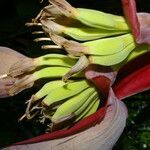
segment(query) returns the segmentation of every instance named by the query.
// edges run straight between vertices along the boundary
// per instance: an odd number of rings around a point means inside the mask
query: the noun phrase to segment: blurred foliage
[[[150,119],[149,115],[150,109],[150,92],[148,91],[146,92],[132,96],[126,99],[125,102],[127,106],[129,115],[128,118],[126,127],[124,131],[116,145],[114,149],[115,150],[145,150],[143,149],[148,150],[150,149]]]
[[[46,0],[40,5],[40,0],[0,0],[0,45],[12,48],[28,56],[35,57],[48,52],[40,50],[40,45],[43,43],[39,44],[33,42],[34,37],[31,33],[32,29],[27,28],[24,24],[32,19],[39,12],[41,8],[47,4]],[[26,90],[16,96],[2,100],[0,100],[0,148],[13,143],[19,141],[36,136],[44,132],[44,128],[40,125],[34,120],[30,122],[23,121],[18,123],[18,118],[23,114],[25,109],[24,102],[30,98],[31,94],[35,92],[38,88],[37,86],[33,89]],[[148,114],[150,111],[150,102],[148,101],[150,98],[150,92],[145,92],[131,97],[126,99],[125,103],[127,104],[129,115],[126,128],[125,128],[124,132],[114,148],[114,150],[135,150],[150,149],[150,119]],[[120,0],[72,0],[68,0],[73,6],[91,8],[115,14],[123,14]],[[138,11],[149,11],[150,1],[146,0],[137,0]]]

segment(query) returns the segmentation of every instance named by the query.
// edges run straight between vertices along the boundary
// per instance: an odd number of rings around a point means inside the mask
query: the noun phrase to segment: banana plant
[[[130,54],[126,56],[121,61],[115,58],[120,58],[122,54],[118,55],[114,58],[112,55],[124,51],[119,49],[121,45],[116,44],[114,51],[104,51],[104,53],[110,53],[108,58],[106,54],[96,52],[94,48],[99,47],[94,45],[98,41],[86,42],[79,44],[77,41],[72,43],[78,46],[71,48],[67,45],[65,48],[64,45],[69,41],[61,37],[63,44],[59,42],[58,46],[55,48],[64,48],[73,54],[76,47],[81,49],[77,55],[81,56],[78,62],[76,64],[76,58],[57,55],[49,55],[34,59],[30,58],[21,59],[17,57],[17,62],[12,62],[0,76],[0,80],[4,81],[9,77],[15,80],[9,89],[3,88],[6,83],[2,81],[2,95],[8,96],[14,95],[27,88],[33,86],[34,82],[42,78],[49,78],[51,79],[63,77],[63,81],[65,81],[75,73],[81,70],[81,74],[77,74],[69,82],[65,83],[60,80],[52,81],[43,86],[44,87],[29,99],[25,115],[21,119],[25,117],[32,119],[36,114],[36,113],[31,116],[32,110],[39,108],[39,102],[46,108],[41,112],[54,123],[52,124],[57,124],[79,115],[81,116],[76,118],[77,123],[71,127],[61,130],[59,130],[17,143],[10,147],[12,149],[33,149],[37,148],[42,149],[100,149],[104,150],[111,149],[116,142],[123,131],[126,123],[127,115],[127,109],[125,105],[122,101],[124,98],[150,88],[150,77],[145,75],[150,73],[149,56],[149,46],[138,47],[131,34],[129,27],[121,16],[115,16],[92,10],[84,9],[77,9],[73,7],[64,0],[50,0],[51,5],[46,7],[47,11],[43,13],[43,9],[33,22],[27,25],[46,25],[42,28],[48,33],[49,28],[42,19],[46,16],[52,17],[61,15],[79,21],[87,26],[89,26],[92,32],[97,28],[99,28],[98,33],[89,39],[90,34],[81,32],[81,36],[77,37],[73,32],[80,31],[81,28],[73,29],[68,28],[68,30],[58,28],[51,28],[54,22],[51,22],[50,30],[54,29],[55,34],[64,34],[78,40],[89,40],[103,37],[100,32],[103,30],[113,30],[113,36],[119,33],[115,31],[122,30],[119,34],[126,33],[119,38],[122,39],[126,36],[132,39],[127,45],[123,46],[123,49],[131,44],[131,51],[127,49]],[[84,54],[82,58],[81,53],[88,55],[92,54],[94,56],[88,56],[89,58],[88,65],[83,67],[83,61],[86,57]],[[133,28],[133,34],[139,44],[143,42],[141,37],[138,37]],[[97,20],[97,16],[100,18],[105,15],[106,20],[102,23]],[[52,40],[58,42],[59,35],[54,36],[51,33]],[[149,38],[146,34],[142,34],[145,44]],[[96,14],[94,21],[85,15],[86,14],[92,16]],[[54,106],[53,111],[47,111],[46,107],[52,107]],[[40,66],[45,66],[49,66],[43,69],[35,70]],[[128,2],[122,1],[124,5],[133,3],[129,1]],[[37,103],[36,107],[30,108],[33,103]],[[103,39],[100,39],[101,47],[103,47]],[[48,61],[47,57],[53,58],[52,61]],[[65,58],[70,63],[68,64],[64,62]],[[101,106],[97,111],[98,105],[102,102]],[[40,17],[41,23],[36,22]],[[113,38],[108,38],[106,43]],[[72,72],[68,69],[73,65],[74,65],[71,69]],[[126,38],[123,42],[129,42]],[[38,42],[44,39],[37,39]],[[24,60],[20,64],[19,60]],[[90,46],[86,50],[86,46]],[[114,64],[112,60],[116,60]],[[58,103],[58,106],[53,104]],[[74,80],[75,77],[78,81]],[[50,45],[48,48],[52,48]],[[46,142],[45,140],[51,140]],[[83,37],[86,35],[87,38]],[[144,16],[140,14],[139,16]],[[111,35],[105,34],[107,36]]]

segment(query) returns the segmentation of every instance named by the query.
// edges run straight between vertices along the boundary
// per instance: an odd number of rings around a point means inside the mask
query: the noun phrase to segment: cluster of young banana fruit
[[[64,77],[63,76],[64,81],[68,79],[71,75],[83,70],[90,64],[97,64],[105,66],[111,66],[119,63],[126,59],[129,54],[133,51],[136,46],[134,39],[131,33],[128,25],[124,17],[109,14],[95,10],[88,9],[82,8],[76,8],[72,7],[69,3],[64,0],[49,0],[50,4],[43,9],[41,11],[33,21],[32,23],[28,23],[27,26],[37,25],[41,25],[44,32],[47,34],[48,38],[39,38],[34,41],[51,40],[58,46],[55,48],[59,48],[65,50],[69,56],[75,57],[79,59],[78,61]],[[45,45],[41,48],[46,49],[53,48],[53,45]],[[36,32],[37,34],[42,32]]]
[[[43,45],[41,49],[61,49],[61,52],[52,53],[36,58],[24,58],[10,68],[9,74],[13,77],[22,76],[14,85],[9,92],[10,95],[14,95],[27,88],[32,87],[35,81],[44,78],[48,78],[52,80],[47,83],[35,94],[31,98],[27,103],[27,108],[25,114],[19,119],[21,120],[24,118],[31,119],[37,115],[41,123],[46,123],[49,127],[49,129],[60,124],[62,128],[68,127],[78,121],[95,112],[99,106],[100,102],[99,94],[92,84],[85,78],[84,71],[90,64],[95,64],[103,66],[113,66],[124,61],[135,48],[136,44],[124,17],[109,14],[95,10],[80,8],[74,8],[69,3],[64,0],[49,0],[49,5],[42,9],[35,19],[32,19],[32,22],[25,25],[30,26],[41,26],[42,31],[34,31],[33,34],[41,34],[46,36],[34,39],[36,42],[45,41],[49,41],[50,45]],[[132,55],[134,56],[138,55],[138,51]],[[64,124],[69,121],[70,123]]]

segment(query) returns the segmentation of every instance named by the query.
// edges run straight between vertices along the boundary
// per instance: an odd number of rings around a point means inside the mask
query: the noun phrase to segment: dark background
[[[9,47],[14,49],[28,56],[35,57],[46,52],[40,51],[40,44],[34,43],[33,40],[35,36],[31,35],[32,29],[27,28],[24,24],[30,20],[37,15],[41,8],[47,4],[46,0],[41,4],[39,0],[0,0],[0,45]],[[24,122],[18,123],[18,119],[23,113],[25,108],[24,105],[24,101],[30,98],[30,95],[36,91],[38,88],[37,86],[33,89],[26,90],[14,97],[8,98],[0,101],[0,148],[9,144],[29,138],[40,134],[44,131],[42,127],[34,121],[30,122]],[[150,149],[150,120],[149,115],[150,109],[150,94],[149,92],[146,92],[133,96],[125,100],[129,110],[129,115],[126,128],[124,132],[114,148],[114,150],[135,150]],[[120,0],[68,0],[73,6],[78,7],[90,8],[98,10],[115,14],[123,15],[121,4]],[[143,11],[148,12],[150,11],[150,0],[137,0],[138,11],[141,12]]]

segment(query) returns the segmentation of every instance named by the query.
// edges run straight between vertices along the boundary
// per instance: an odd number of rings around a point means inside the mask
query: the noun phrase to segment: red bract
[[[71,128],[66,130],[59,130],[54,132],[41,135],[24,141],[13,144],[14,145],[27,144],[31,143],[35,143],[43,141],[51,140],[53,139],[60,138],[72,135],[73,134],[78,133],[78,132],[86,129],[90,127],[95,125],[96,124],[101,121],[104,116],[106,111],[106,107],[103,107],[94,114],[82,120],[76,124]]]
[[[128,22],[131,27],[133,35],[137,38],[139,38],[140,34],[140,27],[138,19],[136,14],[137,10],[136,9],[136,5],[135,0],[122,0],[123,9]]]
[[[150,14],[148,13],[144,13],[139,14],[137,13],[136,4],[135,0],[122,0],[122,2],[124,13],[128,23],[129,23],[130,26],[133,34],[137,43],[139,44],[146,43],[146,44],[150,44],[150,36],[149,38],[150,32],[150,23],[149,25],[150,18]],[[142,16],[140,15],[142,14]]]
[[[149,61],[150,56],[150,52],[147,52],[147,53],[141,56],[130,62],[123,67],[118,74],[118,77],[116,83],[114,84],[114,88],[113,88],[116,95],[119,99],[123,99],[127,97],[138,93],[146,90],[150,89],[150,59]]]

